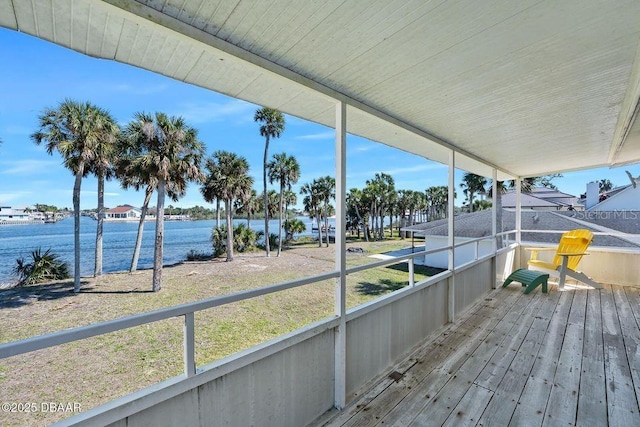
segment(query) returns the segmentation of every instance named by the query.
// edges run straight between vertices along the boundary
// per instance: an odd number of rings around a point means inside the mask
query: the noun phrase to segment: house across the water
[[[141,215],[141,210],[130,205],[121,205],[114,208],[105,211],[105,220],[138,220]]]
[[[22,209],[13,208],[9,206],[0,206],[0,224],[6,224],[27,223],[33,220],[32,219],[29,213]]]

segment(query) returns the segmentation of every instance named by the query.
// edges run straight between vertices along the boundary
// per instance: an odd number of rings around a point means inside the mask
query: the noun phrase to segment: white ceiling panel
[[[629,131],[637,116],[640,87],[640,3],[636,0],[599,1],[567,0],[482,0],[409,0],[401,2],[386,0],[259,1],[243,0],[0,0],[0,25],[41,37],[90,55],[121,61],[258,104],[272,106],[292,115],[332,126],[335,119],[334,103],[341,100],[349,105],[348,131],[446,164],[451,148],[459,152],[457,166],[489,177],[494,166],[506,173],[523,176],[640,161],[639,124]]]

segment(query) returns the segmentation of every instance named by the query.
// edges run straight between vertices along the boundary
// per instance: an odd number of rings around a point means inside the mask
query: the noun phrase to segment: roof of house
[[[576,217],[580,212],[564,212],[560,214],[556,212],[544,211],[522,211],[522,230],[570,230],[578,228],[586,228],[593,232],[600,232],[601,228],[590,226],[588,220],[576,221],[568,214],[575,213]],[[491,209],[476,212],[457,215],[454,222],[454,232],[457,237],[474,238],[491,236]],[[403,228],[403,230],[412,231],[418,236],[430,235],[435,236],[448,236],[448,219],[443,219]],[[632,247],[638,247],[639,245],[617,237],[596,235],[593,242],[593,246]],[[522,241],[545,243],[558,243],[558,233],[532,233],[522,232]],[[515,210],[503,210],[502,227],[498,226],[498,230],[515,230]],[[623,223],[623,219],[617,218],[609,219],[608,225],[615,225],[615,222]],[[626,228],[626,226],[622,227],[618,224],[619,228],[609,227],[614,230],[624,232],[620,228]],[[638,233],[637,228],[634,234]]]
[[[547,198],[557,199],[555,198],[575,198],[576,196],[566,193],[560,191],[555,189],[544,187],[534,187],[530,189],[530,193],[536,197],[548,199]]]
[[[526,193],[521,193],[521,206],[525,208],[530,207],[559,207],[564,205],[557,202],[546,200],[542,198],[536,197],[530,194]],[[516,192],[509,192],[502,195],[502,205],[505,207],[515,207],[516,203]]]
[[[136,210],[138,209],[134,207],[129,205],[121,205],[114,208],[106,210],[106,213],[124,213],[128,212],[132,210]]]
[[[640,211],[565,211],[555,213],[569,217],[575,220],[582,221],[593,224],[597,226],[604,227],[623,233],[634,234],[640,234]]]

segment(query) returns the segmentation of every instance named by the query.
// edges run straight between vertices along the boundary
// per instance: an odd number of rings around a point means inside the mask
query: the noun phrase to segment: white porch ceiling
[[[640,162],[640,120],[636,120],[640,95],[640,0],[549,0],[429,0],[350,0],[299,1],[291,0],[0,0],[0,25],[21,31],[96,57],[117,60],[326,125],[334,126],[336,99],[348,102],[348,131],[446,164],[450,147],[459,151],[457,166],[491,177],[490,165],[513,175],[528,176],[592,167]]]

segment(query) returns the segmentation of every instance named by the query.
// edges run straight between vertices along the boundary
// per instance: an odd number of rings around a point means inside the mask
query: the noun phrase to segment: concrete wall
[[[495,280],[495,276],[492,278],[492,261],[489,259],[463,271],[455,274],[455,312],[458,313],[467,308],[481,297],[492,289],[491,285]]]
[[[447,322],[447,280],[445,279],[408,296],[348,322],[347,327],[347,395],[354,393],[368,381],[377,377],[430,334]]]
[[[460,266],[474,260],[475,246],[475,242],[455,249],[455,263],[456,267]],[[428,266],[440,268],[448,268],[448,251],[444,251],[433,254],[426,255],[424,259],[424,264]],[[426,236],[426,250],[430,250],[448,246],[448,238],[445,236]],[[479,241],[478,253],[480,257],[488,255],[492,253],[492,239]],[[464,243],[470,239],[455,237],[455,244]]]
[[[261,350],[281,348],[261,355],[250,350],[204,367],[198,374],[190,378],[178,377],[137,392],[135,398],[125,397],[80,415],[82,419],[74,417],[68,420],[70,425],[105,425],[104,419],[109,419],[112,427],[163,426],[250,426],[301,426],[312,422],[334,406],[334,347],[336,320],[330,319],[264,345]],[[394,292],[350,311],[347,316],[346,382],[347,396],[351,396],[365,385],[385,374],[396,363],[406,356],[448,321],[448,289],[450,281],[447,273],[443,273],[441,280]],[[456,273],[454,298],[457,313],[466,308],[491,290],[493,265],[491,258]],[[111,411],[110,418],[104,418],[105,412]],[[295,338],[305,333],[308,338]],[[115,423],[113,417],[122,415]]]
[[[640,251],[634,251],[630,250],[598,247],[589,247],[588,252],[591,255],[584,256],[578,266],[578,270],[583,272],[599,283],[621,285],[640,286]],[[526,268],[528,259],[532,253],[523,249],[527,247],[533,247],[533,245],[528,245],[523,243],[523,248],[521,248],[518,260],[520,268]],[[550,262],[554,256],[554,251],[538,252],[538,258]],[[572,279],[567,278],[568,281]]]
[[[331,329],[279,352],[203,384],[112,424],[113,427],[207,426],[302,426],[317,418],[333,406],[334,333]]]
[[[631,186],[593,206],[589,211],[640,211],[640,186],[636,186],[636,189]]]

